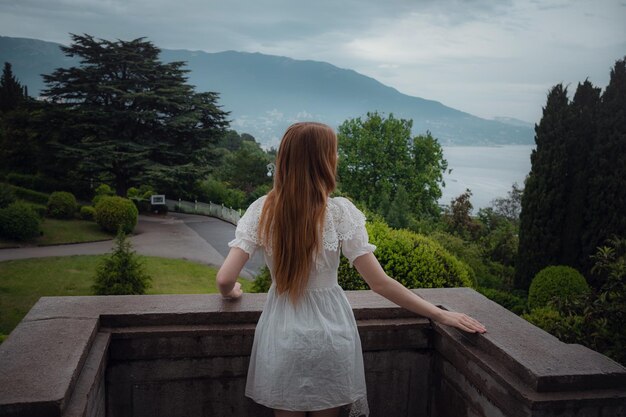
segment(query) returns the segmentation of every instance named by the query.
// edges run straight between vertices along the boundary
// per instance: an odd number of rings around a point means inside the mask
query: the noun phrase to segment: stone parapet
[[[255,326],[266,298],[265,294],[246,294],[239,301],[224,300],[218,295],[42,297],[0,347],[0,416],[196,416],[272,416],[271,412],[244,397],[243,390]],[[484,417],[508,416],[515,417],[583,416],[587,417],[626,416],[626,369],[602,355],[579,345],[565,344],[469,288],[413,290],[421,297],[445,309],[465,312],[485,324],[489,332],[483,334],[469,334],[425,319],[398,307],[371,291],[347,291],[357,321],[363,348],[371,416]]]

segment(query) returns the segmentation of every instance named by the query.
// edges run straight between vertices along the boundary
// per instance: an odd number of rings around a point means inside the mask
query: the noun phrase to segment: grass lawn
[[[42,236],[27,241],[21,242],[12,241],[7,239],[0,239],[0,248],[5,247],[28,246],[38,246],[59,244],[87,242],[93,241],[113,239],[114,237],[112,234],[102,231],[96,223],[92,221],[80,220],[79,219],[67,220],[44,218],[41,224]]]
[[[105,255],[77,255],[62,257],[36,258],[0,262],[0,341],[12,331],[41,296],[68,296],[93,295],[91,288],[98,263]],[[202,264],[189,261],[146,256],[140,256],[149,275],[153,277],[152,286],[148,289],[147,294],[187,294],[216,293],[215,277],[217,269]],[[240,279],[244,291],[249,292],[252,286],[252,282],[244,279]]]

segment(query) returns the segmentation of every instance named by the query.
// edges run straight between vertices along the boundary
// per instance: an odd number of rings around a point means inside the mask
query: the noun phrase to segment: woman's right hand
[[[465,314],[461,313],[443,310],[443,311],[438,321],[442,324],[458,328],[464,331],[471,333],[485,333],[486,329],[480,322],[473,318]]]
[[[235,299],[241,297],[243,293],[243,291],[239,282],[235,282],[234,286],[230,293],[229,293],[222,298],[231,299]]]

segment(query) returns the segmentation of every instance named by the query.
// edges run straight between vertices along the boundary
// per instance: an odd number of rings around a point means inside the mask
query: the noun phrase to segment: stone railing
[[[238,301],[226,301],[215,295],[42,297],[0,347],[0,416],[110,416],[272,416],[271,412],[244,397],[245,379],[255,326],[266,298],[265,294],[246,294]],[[580,345],[565,344],[471,289],[415,289],[418,295],[445,309],[466,312],[484,323],[489,331],[484,334],[468,334],[430,321],[397,307],[371,291],[346,292],[358,323],[363,348],[371,416],[478,417],[574,416],[601,417],[626,416],[626,369],[613,361]]]

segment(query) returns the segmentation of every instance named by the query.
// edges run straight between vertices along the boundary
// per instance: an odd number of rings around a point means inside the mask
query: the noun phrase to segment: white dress
[[[274,282],[270,287],[265,305],[256,328],[247,379],[245,394],[256,402],[271,408],[293,411],[314,411],[346,405],[350,410],[350,416],[369,416],[361,344],[354,315],[342,288],[337,284],[337,274],[340,258],[340,248],[351,264],[359,256],[373,251],[376,247],[368,243],[368,236],[365,227],[365,216],[348,199],[337,197],[328,199],[325,217],[323,237],[323,250],[318,255],[312,268],[305,292],[295,306],[285,294],[277,295]],[[268,267],[272,270],[272,250],[259,245],[258,224],[265,196],[252,203],[238,224],[234,240],[228,243],[230,247],[239,247],[251,256],[257,250],[262,250]]]

